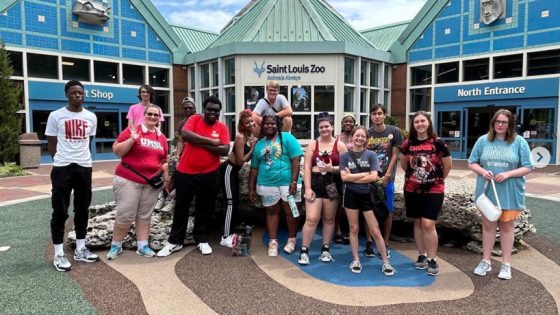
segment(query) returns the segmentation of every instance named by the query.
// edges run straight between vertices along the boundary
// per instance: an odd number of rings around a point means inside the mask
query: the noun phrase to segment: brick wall
[[[177,126],[178,122],[183,118],[182,101],[184,97],[188,96],[188,82],[187,70],[180,65],[174,65],[172,70],[173,72],[173,98],[174,114],[174,118],[175,126]]]
[[[400,128],[405,128],[406,116],[406,92],[407,64],[398,64],[392,66],[392,80],[391,85],[392,89],[391,98],[391,116],[399,121],[397,124]]]

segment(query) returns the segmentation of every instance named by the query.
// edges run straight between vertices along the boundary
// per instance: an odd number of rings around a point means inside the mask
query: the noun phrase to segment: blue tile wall
[[[120,57],[119,51],[119,47],[118,46],[114,46],[99,44],[94,43],[93,46],[93,52],[95,55],[107,57],[107,56],[114,57]]]
[[[122,33],[122,44],[127,46],[144,47],[146,43],[145,40],[145,25],[142,23],[134,22],[126,20],[121,21]],[[133,32],[136,32],[136,37],[134,37],[130,34]]]
[[[147,51],[143,50],[128,48],[122,48],[122,56],[123,58],[139,60],[146,60],[146,52]]]
[[[27,34],[26,39],[26,47],[40,48],[57,50],[58,48],[58,39],[55,37],[49,37],[41,35],[42,36]]]
[[[445,45],[459,42],[460,38],[460,17],[451,18],[442,20],[438,20],[435,24],[436,33],[435,34],[435,45],[439,46],[440,45]],[[450,34],[445,34],[445,29],[450,29]]]
[[[460,50],[461,46],[459,44],[455,45],[442,47],[439,47],[435,49],[435,56],[433,56],[437,59],[444,58],[449,58],[457,56],[460,54]]]
[[[84,42],[69,40],[63,39],[62,42],[62,50],[70,51],[75,52],[82,53],[86,53],[86,54],[90,53],[90,44],[88,40],[88,42]]]
[[[57,35],[57,14],[56,7],[54,6],[47,5],[30,2],[25,2],[25,16],[26,30],[29,32],[34,32],[55,35]],[[45,16],[45,22],[38,22],[38,16],[40,15]]]
[[[170,53],[153,52],[149,52],[149,61],[155,62],[170,63],[172,62],[171,55]]]
[[[493,44],[494,46],[494,51],[498,51],[514,49],[520,49],[524,47],[524,36],[522,35],[520,36],[511,37],[503,38],[499,38],[495,39]]]
[[[13,45],[54,51],[63,54],[65,52],[90,56],[108,57],[171,64],[173,55],[161,40],[157,40],[158,36],[132,5],[129,0],[106,0],[111,9],[111,18],[102,25],[93,25],[77,21],[77,16],[73,14],[72,10],[75,0],[21,0],[8,10],[7,15],[0,15],[0,39],[9,45]],[[38,22],[38,15],[45,15],[45,22]],[[132,31],[136,32],[136,37],[131,36]],[[104,28],[108,28],[108,32],[104,32]],[[78,23],[76,28],[73,22]],[[20,34],[23,29],[25,33]]]
[[[18,45],[22,45],[23,43],[23,38],[22,34],[14,32],[0,30],[0,39],[6,44]]]
[[[0,15],[0,28],[4,28],[11,29],[20,30],[22,29],[21,16],[21,4],[19,3],[10,8],[7,12],[7,15]]]
[[[131,4],[129,0],[120,0],[119,3],[120,1],[121,16],[124,17],[133,19],[138,20],[143,20],[132,4]]]
[[[423,38],[419,38],[409,51],[409,62],[429,61],[441,58],[455,58],[463,56],[472,56],[494,52],[525,49],[533,47],[552,46],[560,45],[560,0],[506,0],[506,18],[501,19],[489,25],[480,22],[479,0],[450,0],[450,5],[445,6],[434,21],[433,26],[428,28],[424,31]],[[549,16],[543,18],[540,13],[545,10],[549,10]],[[451,29],[451,34],[445,35],[445,28]],[[423,48],[433,48],[433,56],[431,50]]]

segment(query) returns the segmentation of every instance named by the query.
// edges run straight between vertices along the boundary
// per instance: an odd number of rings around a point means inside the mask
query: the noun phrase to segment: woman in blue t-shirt
[[[249,176],[249,198],[252,202],[256,201],[256,194],[260,195],[266,211],[266,224],[269,237],[268,256],[278,256],[278,240],[277,235],[281,211],[285,213],[289,238],[283,250],[289,254],[295,252],[298,221],[293,216],[288,203],[288,196],[292,195],[296,201],[301,201],[301,191],[298,192],[298,183],[300,168],[300,161],[303,154],[300,144],[292,135],[286,132],[279,132],[282,121],[275,116],[264,115],[262,120],[261,131],[262,138],[256,143],[251,161],[251,168]]]
[[[534,167],[531,157],[530,149],[526,140],[515,133],[515,124],[513,115],[509,110],[499,109],[490,121],[489,132],[478,139],[474,146],[468,161],[470,169],[478,175],[476,181],[475,200],[480,196],[484,188],[485,181],[494,180],[498,197],[503,210],[498,222],[490,222],[482,215],[483,239],[483,258],[474,271],[475,275],[483,276],[491,270],[491,254],[496,238],[496,227],[500,228],[500,240],[502,252],[502,263],[498,278],[506,280],[511,279],[511,256],[514,240],[514,221],[525,208],[525,181],[524,176],[531,172]],[[496,204],[494,194],[490,187],[485,193]]]
[[[350,265],[350,270],[354,273],[361,273],[362,269],[358,253],[359,213],[361,211],[363,215],[383,261],[382,268],[382,272],[387,276],[392,276],[395,272],[394,268],[390,265],[388,258],[384,240],[379,228],[379,224],[373,212],[374,205],[371,200],[369,192],[369,184],[378,180],[379,163],[375,153],[365,148],[367,141],[367,130],[362,126],[356,126],[351,133],[351,140],[353,144],[352,148],[341,155],[339,167],[342,180],[345,185],[343,199],[343,205],[346,211],[349,224],[350,236],[350,242],[353,259]]]

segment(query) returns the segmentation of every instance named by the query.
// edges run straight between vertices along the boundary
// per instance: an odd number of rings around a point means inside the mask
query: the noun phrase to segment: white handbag
[[[494,180],[490,180],[494,193],[495,198],[497,205],[492,202],[485,193],[488,186],[489,181],[486,181],[481,195],[477,198],[475,203],[477,207],[481,212],[490,222],[494,222],[498,220],[501,216],[502,210],[497,193],[495,185]]]

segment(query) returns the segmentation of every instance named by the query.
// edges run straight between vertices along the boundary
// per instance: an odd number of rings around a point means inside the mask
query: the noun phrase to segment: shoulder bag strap
[[[145,176],[136,170],[126,163],[122,162],[121,163],[123,166],[124,167],[130,170],[142,178],[147,181],[149,181],[149,179]]]
[[[498,208],[501,209],[502,209],[497,193],[496,186],[495,188],[495,183],[493,179],[489,180],[491,181],[492,187],[494,191],[494,194]]]
[[[360,172],[368,172],[366,171],[362,168],[354,157],[349,151],[348,154],[353,161]]]

